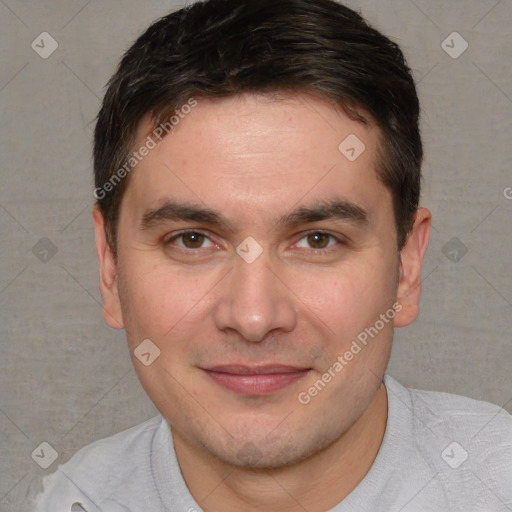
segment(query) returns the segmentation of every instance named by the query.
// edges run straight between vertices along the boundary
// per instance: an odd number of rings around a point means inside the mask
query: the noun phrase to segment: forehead
[[[378,127],[364,124],[351,119],[340,109],[313,96],[301,94],[281,97],[246,94],[242,96],[214,100],[197,97],[197,105],[178,118],[171,132],[139,162],[132,173],[126,195],[136,205],[155,207],[166,197],[178,197],[227,210],[231,208],[234,215],[241,214],[240,207],[258,213],[285,209],[299,203],[302,198],[311,200],[335,193],[354,202],[367,205],[370,212],[378,197],[386,202],[389,198],[388,191],[377,178],[378,152],[380,133]],[[151,119],[146,116],[139,125],[135,147],[141,146],[149,136],[157,140]]]

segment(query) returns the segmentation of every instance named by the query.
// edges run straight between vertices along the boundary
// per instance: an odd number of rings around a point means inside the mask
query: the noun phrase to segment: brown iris
[[[182,233],[181,238],[182,236],[183,244],[188,248],[193,249],[197,248],[201,248],[202,244],[204,243],[205,235],[195,232],[185,232],[187,233]],[[187,240],[191,242],[188,245]]]
[[[327,247],[328,243],[329,243],[330,235],[323,233],[318,232],[316,233],[312,233],[308,235],[308,242],[311,246],[312,247],[316,249],[321,249]]]

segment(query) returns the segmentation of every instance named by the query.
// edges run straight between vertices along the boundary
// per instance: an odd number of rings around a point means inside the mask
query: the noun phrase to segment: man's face
[[[198,105],[133,171],[120,210],[117,274],[107,312],[125,326],[132,359],[142,385],[177,434],[229,464],[274,467],[299,461],[335,441],[358,419],[376,394],[388,361],[392,338],[392,322],[388,322],[372,337],[332,376],[332,367],[365,329],[372,327],[396,302],[399,268],[391,195],[376,175],[378,130],[355,122],[323,101],[307,96],[296,96],[284,101],[253,95],[214,101],[198,98]],[[160,349],[160,356],[149,366],[143,365],[133,352],[147,338]],[[364,143],[366,149],[353,162],[338,147],[352,134]],[[177,204],[218,214],[185,220],[173,217]],[[324,219],[305,211],[337,203],[336,215]],[[330,367],[332,379],[317,392],[307,392]],[[152,127],[146,118],[139,128],[139,142],[143,143]]]

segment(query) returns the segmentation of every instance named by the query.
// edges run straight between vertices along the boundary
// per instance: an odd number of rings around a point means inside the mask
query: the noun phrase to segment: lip
[[[246,366],[242,365],[221,365],[203,370],[213,381],[227,389],[242,395],[251,396],[262,396],[270,394],[285,388],[303,378],[312,368],[307,368],[283,365]]]

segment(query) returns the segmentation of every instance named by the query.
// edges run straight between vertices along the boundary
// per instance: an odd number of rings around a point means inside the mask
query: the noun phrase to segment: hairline
[[[391,194],[394,225],[398,243],[399,230],[395,208],[393,193],[383,179],[387,158],[387,153],[384,140],[385,134],[383,129],[368,110],[362,105],[337,101],[322,90],[313,86],[301,86],[287,87],[282,87],[247,90],[220,96],[200,92],[189,94],[188,98],[195,98],[213,102],[222,101],[223,99],[240,98],[251,95],[264,98],[269,98],[275,101],[287,101],[305,95],[324,102],[337,111],[345,114],[351,119],[364,125],[376,128],[377,140],[377,147],[373,169],[377,177]],[[163,117],[172,110],[172,105],[165,107],[163,106],[156,111],[154,107],[140,115],[125,143],[126,149],[123,153],[123,157],[114,168],[115,169],[129,158],[130,153],[136,149],[139,139],[147,137],[159,126]],[[106,226],[109,244],[115,257],[117,253],[118,229],[121,216],[121,210],[132,172],[123,179],[121,187],[114,188],[113,204],[111,221]],[[147,132],[140,134],[141,124],[149,118],[151,122]],[[187,102],[184,100],[174,108],[178,109]],[[171,131],[165,135],[160,142],[172,135]],[[283,92],[288,94],[280,96]],[[113,170],[110,177],[115,174]],[[100,200],[95,203],[100,205]],[[176,129],[180,129],[178,124]]]

